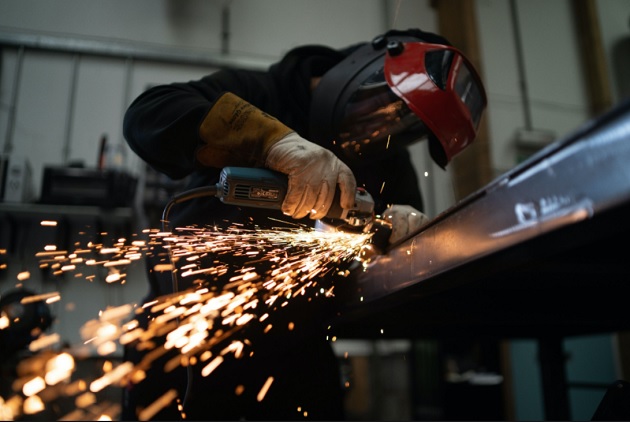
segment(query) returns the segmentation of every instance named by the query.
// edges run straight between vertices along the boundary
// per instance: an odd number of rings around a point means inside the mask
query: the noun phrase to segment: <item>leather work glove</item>
[[[286,214],[298,219],[309,215],[311,219],[319,219],[325,217],[333,201],[337,186],[340,188],[340,206],[346,210],[355,206],[356,181],[351,169],[330,151],[301,137],[297,133],[292,132],[270,147],[266,159],[266,167],[287,174],[289,178],[288,190],[282,206],[282,211]]]
[[[217,99],[201,123],[199,132],[202,142],[195,155],[196,162],[204,166],[222,168],[227,166],[266,167],[288,175],[288,190],[282,205],[282,212],[296,219],[302,218],[310,214],[310,219],[319,219],[325,216],[331,206],[338,184],[341,192],[340,203],[342,208],[347,209],[355,207],[356,181],[351,170],[330,151],[302,138],[278,120],[232,93],[226,92]]]
[[[392,232],[389,238],[389,243],[392,244],[396,243],[407,236],[416,231],[430,219],[427,216],[413,207],[408,205],[400,205],[394,204],[389,207],[383,212],[382,216],[384,220],[390,222],[392,226]]]
[[[275,118],[232,93],[225,91],[214,103],[200,125],[199,134],[203,142],[197,150],[195,156],[196,161],[204,166],[219,168],[228,166],[263,167],[269,147],[293,131]]]

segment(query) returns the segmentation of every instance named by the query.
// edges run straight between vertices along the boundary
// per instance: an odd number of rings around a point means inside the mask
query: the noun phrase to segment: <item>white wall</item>
[[[530,105],[531,129],[552,132],[556,138],[567,134],[588,119],[588,104],[575,31],[573,24],[570,0],[545,1],[541,0],[520,0],[516,2],[519,22],[526,90]],[[516,43],[510,11],[510,2],[503,0],[477,0],[477,7],[485,83],[489,99],[489,116],[492,162],[497,175],[515,166],[517,155],[515,140],[516,131],[527,127],[522,94],[519,85],[519,74]]]
[[[180,50],[217,58],[222,48],[221,10],[225,5],[230,7],[229,54],[244,63],[270,64],[291,48],[307,42],[341,47],[368,39],[388,28],[387,21],[393,21],[402,28],[419,26],[435,31],[434,15],[427,2],[338,1],[274,0],[263,2],[247,0],[217,1],[179,0],[148,0],[128,1],[65,0],[50,2],[35,0],[0,1],[0,32],[6,36],[26,34],[52,38],[66,46],[85,41],[97,41],[117,46],[129,42],[136,46]],[[109,142],[122,144],[127,152],[126,168],[141,177],[144,167],[139,159],[128,150],[122,136],[122,120],[127,104],[149,85],[198,78],[217,69],[206,65],[174,64],[96,55],[26,49],[22,52],[12,45],[2,49],[0,76],[0,140],[3,151],[28,158],[32,166],[35,192],[39,198],[44,166],[81,162],[88,167],[96,167],[100,136],[107,134]],[[82,322],[95,317],[99,309],[140,300],[147,288],[143,268],[133,268],[129,282],[113,296],[111,285],[64,283],[54,286],[40,282],[35,277],[28,282],[35,291],[56,289],[76,305],[72,311],[62,311],[63,305],[55,305],[57,319],[55,329],[72,345],[80,341],[78,328]],[[15,264],[8,272],[8,281],[14,284],[19,267]],[[413,154],[424,163],[424,147]],[[76,300],[85,295],[87,301]]]
[[[598,0],[597,4],[603,43],[606,49],[606,54],[609,59],[607,63],[615,102],[630,97],[630,18],[629,14],[630,6],[626,0]]]
[[[23,34],[60,37],[67,40],[96,40],[118,45],[130,42],[148,47],[171,48],[215,58],[221,51],[221,13],[224,6],[230,9],[229,39],[227,44],[231,57],[263,63],[272,63],[292,47],[307,43],[319,43],[339,47],[369,39],[389,28],[419,27],[429,31],[437,31],[436,17],[429,0],[136,0],[56,0],[1,0],[0,5],[0,34]],[[197,78],[215,69],[211,66],[178,65],[116,58],[30,50],[24,52],[21,72],[17,72],[19,52],[14,46],[1,50],[0,73],[0,147],[6,152],[11,143],[13,153],[27,156],[33,165],[35,188],[39,195],[43,166],[78,160],[89,166],[96,166],[98,141],[102,134],[107,134],[111,142],[123,143],[121,128],[124,110],[129,102],[149,85]],[[551,131],[560,138],[589,119],[586,94],[569,0],[517,0],[533,128]],[[525,125],[508,0],[476,0],[483,74],[489,99],[488,116],[493,167],[497,175],[516,165],[514,133]],[[449,173],[440,170],[429,161],[424,143],[411,148],[428,205],[428,214],[432,217],[452,204],[454,199]],[[616,48],[629,34],[630,1],[625,0],[597,0],[602,36],[611,62]],[[112,295],[103,291],[91,308],[72,314],[73,321],[63,321],[64,313],[60,313],[59,330],[67,341],[75,342],[77,321],[86,320],[96,308],[136,301],[147,288],[139,270],[138,282]],[[628,81],[610,65],[609,71],[616,102],[627,94]],[[128,151],[126,167],[134,173],[142,173],[141,162]],[[67,295],[80,301],[80,291],[75,289]],[[13,131],[8,130],[14,112]],[[64,145],[70,148],[64,157]]]
[[[339,47],[369,38],[391,27],[404,28],[417,26],[430,31],[437,31],[435,15],[429,1],[359,0],[268,0],[264,2],[249,0],[149,0],[127,1],[65,0],[50,2],[38,0],[6,0],[0,3],[0,31],[7,33],[53,35],[75,40],[96,40],[116,43],[129,41],[151,46],[166,47],[217,56],[222,48],[221,12],[224,6],[230,10],[227,45],[232,56],[256,59],[261,63],[271,63],[292,47],[305,43],[320,43]],[[149,84],[194,78],[213,70],[209,67],[183,66],[138,62],[129,64],[122,59],[82,56],[26,50],[18,87],[14,86],[18,52],[14,47],[2,50],[0,93],[0,139],[6,152],[7,128],[14,91],[18,91],[12,140],[14,153],[28,155],[34,167],[35,190],[38,194],[42,167],[47,164],[59,164],[67,160],[83,160],[88,166],[95,163],[99,137],[106,132],[111,142],[122,142],[121,121],[125,106]],[[518,8],[533,129],[549,130],[559,138],[588,119],[586,96],[569,1],[518,0]],[[488,119],[490,126],[492,163],[497,175],[515,165],[514,133],[525,125],[518,79],[515,51],[508,0],[476,0],[476,8],[481,45],[483,75],[489,98]],[[431,216],[453,203],[449,175],[431,166],[425,155],[426,145],[418,144],[411,149],[426,193],[435,192],[436,198],[427,198]],[[612,59],[615,46],[628,37],[628,2],[623,0],[597,2],[605,46]],[[620,100],[621,77],[610,63],[609,71],[616,101]],[[74,59],[78,60],[73,111],[70,115],[72,80]],[[142,169],[137,158],[128,153],[128,166],[133,172]],[[129,91],[125,89],[128,73],[132,76]],[[69,156],[64,156],[63,145],[69,145]],[[429,170],[429,179],[422,175]]]
[[[129,41],[163,47],[175,47],[212,56],[221,53],[221,10],[224,5],[229,6],[230,16],[228,48],[232,55],[258,59],[263,63],[271,63],[291,48],[304,43],[317,43],[340,47],[370,38],[386,29],[388,17],[403,28],[421,25],[430,30],[435,30],[434,15],[427,2],[335,1],[296,1],[278,0],[265,2],[239,1],[163,1],[109,2],[64,0],[52,3],[34,0],[1,2],[0,7],[0,31],[57,36],[75,40],[95,40],[111,42]],[[121,125],[124,109],[129,102],[150,84],[197,78],[213,70],[207,67],[183,66],[146,63],[127,63],[124,59],[82,56],[77,59],[73,55],[25,50],[19,84],[14,87],[18,50],[10,48],[3,52],[2,69],[0,133],[4,134],[4,151],[10,141],[13,154],[28,155],[34,169],[35,192],[39,194],[43,166],[82,160],[88,167],[96,163],[98,142],[102,134],[107,134],[110,142],[122,142]],[[18,89],[13,130],[7,134],[13,95]],[[141,167],[137,158],[128,152],[128,168],[139,173]],[[132,67],[130,92],[125,92],[128,65]],[[78,60],[76,82],[72,80],[74,59]],[[62,150],[66,144],[71,152],[65,157]],[[74,84],[74,100],[69,96]]]

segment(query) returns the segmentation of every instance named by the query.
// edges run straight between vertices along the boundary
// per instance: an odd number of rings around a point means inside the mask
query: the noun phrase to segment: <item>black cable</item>
[[[212,186],[206,186],[189,190],[173,196],[165,206],[162,215],[162,232],[169,232],[168,223],[168,216],[172,207],[176,204],[200,197],[213,196],[217,196],[217,194],[220,190],[220,185],[217,184]],[[171,248],[168,248],[169,260],[173,269],[172,274],[172,287],[174,293],[178,292],[178,282],[174,262],[172,258]]]
[[[220,185],[219,184],[212,186],[206,186],[189,190],[173,196],[165,206],[162,215],[162,232],[169,232],[168,220],[171,209],[174,205],[193,199],[207,196],[216,197],[218,192],[220,192]],[[178,293],[178,280],[171,246],[168,250],[169,261],[172,268],[172,285],[173,293]],[[184,409],[187,402],[192,385],[193,377],[192,368],[189,363],[186,368],[187,372],[187,382],[182,405]],[[180,320],[178,316],[176,319],[178,326],[179,324]]]

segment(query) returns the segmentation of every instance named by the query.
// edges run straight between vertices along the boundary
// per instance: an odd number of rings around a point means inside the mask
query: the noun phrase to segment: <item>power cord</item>
[[[172,207],[177,204],[197,198],[209,196],[216,196],[219,188],[216,184],[215,186],[208,186],[192,189],[173,196],[165,206],[162,215],[162,232],[169,232],[169,215]],[[179,290],[177,272],[175,266],[175,262],[173,258],[172,250],[169,246],[168,251],[169,260],[172,270],[172,287],[173,293],[177,293]],[[193,374],[191,365],[189,363],[186,368],[187,370],[187,380],[184,398],[182,402],[182,406],[184,409],[188,400],[193,380]],[[179,316],[176,319],[178,326],[180,321],[180,320]]]

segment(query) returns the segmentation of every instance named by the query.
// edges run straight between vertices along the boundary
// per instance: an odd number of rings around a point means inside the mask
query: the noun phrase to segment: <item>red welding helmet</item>
[[[428,138],[431,157],[442,168],[476,138],[480,118],[487,102],[483,85],[473,66],[459,50],[448,45],[419,41],[417,37],[399,35],[388,37],[378,37],[371,43],[359,47],[340,63],[325,73],[313,94],[311,126],[312,136],[319,142],[331,142],[350,160],[369,161],[424,138]]]

